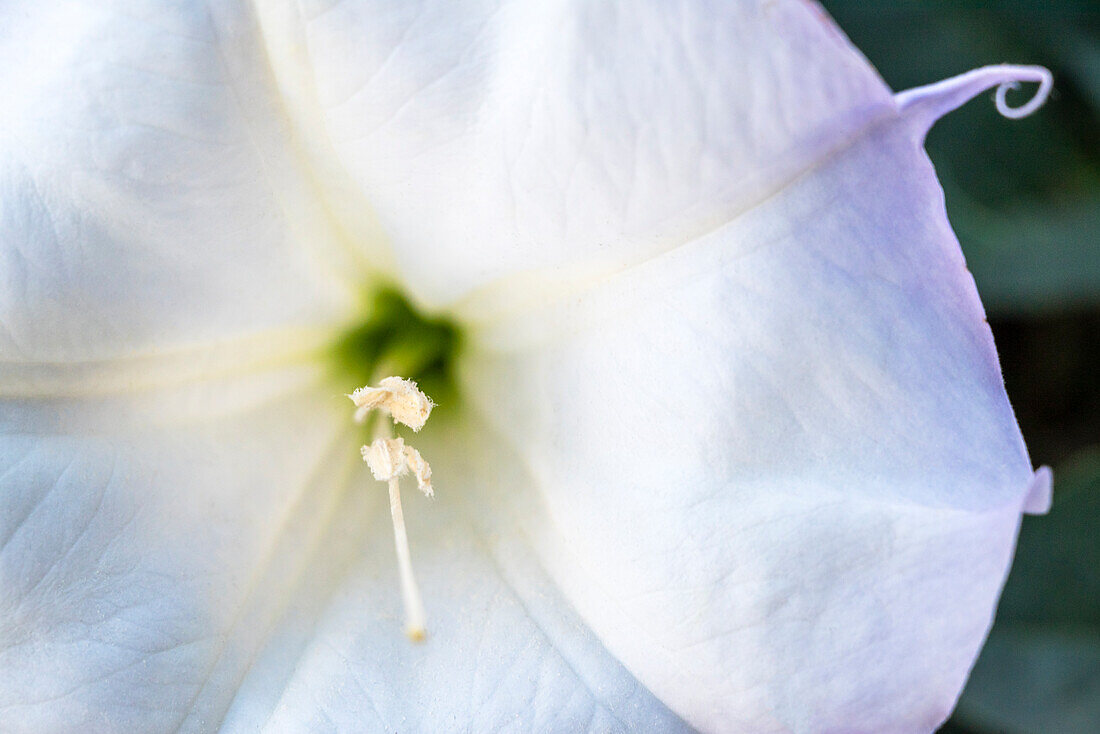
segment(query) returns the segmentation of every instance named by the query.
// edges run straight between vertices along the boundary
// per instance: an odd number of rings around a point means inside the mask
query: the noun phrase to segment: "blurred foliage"
[[[984,65],[1004,62],[1046,65],[1055,74],[1055,96],[1036,114],[1022,121],[1005,120],[995,112],[990,93],[942,119],[928,136],[927,147],[945,189],[948,211],[989,314],[1010,395],[1034,463],[1055,466],[1055,504],[1049,516],[1024,519],[1017,553],[992,632],[951,721],[940,734],[1050,734],[1100,732],[1100,0],[896,0],[887,4],[852,0],[821,1],[895,91],[926,84]]]

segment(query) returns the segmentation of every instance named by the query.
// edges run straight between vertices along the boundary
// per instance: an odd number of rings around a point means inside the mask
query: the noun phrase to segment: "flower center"
[[[448,318],[426,314],[394,287],[386,286],[375,290],[371,296],[365,299],[362,319],[342,334],[332,347],[330,355],[337,371],[338,384],[344,388],[377,384],[380,379],[392,375],[399,375],[414,381],[446,411],[454,407],[458,399],[455,366],[461,343],[461,332],[456,323]]]
[[[460,333],[455,323],[445,318],[429,316],[414,306],[400,291],[386,286],[365,301],[364,318],[335,341],[331,355],[337,368],[336,378],[346,386],[358,388],[348,395],[355,407],[353,421],[367,427],[370,442],[361,447],[361,454],[375,479],[387,484],[406,621],[406,633],[413,642],[425,638],[425,613],[413,571],[400,494],[399,479],[411,475],[422,492],[432,497],[431,469],[418,450],[394,435],[395,423],[417,432],[423,427],[436,403],[424,393],[442,397],[442,402],[453,407],[457,400],[455,364],[460,345]]]

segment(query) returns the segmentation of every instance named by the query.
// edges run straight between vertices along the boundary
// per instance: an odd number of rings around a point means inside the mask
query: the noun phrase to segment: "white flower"
[[[987,630],[1023,509],[1043,509],[1050,476],[1033,474],[1001,381],[991,337],[920,141],[936,117],[994,84],[1050,79],[1035,68],[994,67],[895,97],[815,5],[795,0],[685,3],[268,1],[192,3],[92,1],[9,4],[0,11],[0,542],[0,729],[7,731],[577,731],[928,732],[948,715]],[[430,632],[421,646],[405,640],[386,494],[363,463],[346,393],[364,382],[335,370],[328,345],[375,316],[359,297],[387,281],[462,330],[454,392],[415,441],[434,471],[436,499],[409,492],[405,518]]]

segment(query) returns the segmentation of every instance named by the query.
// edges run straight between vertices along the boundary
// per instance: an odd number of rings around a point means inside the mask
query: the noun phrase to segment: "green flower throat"
[[[398,375],[413,380],[442,407],[453,407],[458,396],[455,368],[462,341],[460,329],[454,321],[445,317],[429,315],[412,303],[402,292],[390,285],[377,289],[364,299],[363,318],[340,336],[331,348],[331,356],[340,384],[353,387],[374,384],[384,377]]]

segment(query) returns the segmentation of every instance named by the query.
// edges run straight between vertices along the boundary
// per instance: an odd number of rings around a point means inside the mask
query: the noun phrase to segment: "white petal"
[[[359,461],[335,414],[347,412],[339,395],[325,401],[312,392],[228,417],[196,424],[159,425],[115,400],[97,403],[64,400],[1,404],[0,514],[0,667],[6,672],[0,691],[0,730],[13,732],[110,731],[209,731],[228,707],[240,676],[324,537],[322,530],[347,473]]]
[[[227,731],[312,732],[365,731],[685,731],[689,729],[630,675],[579,620],[532,556],[525,539],[513,527],[487,536],[478,521],[485,499],[473,477],[454,461],[440,461],[451,484],[433,500],[422,498],[412,480],[404,487],[403,499],[414,565],[427,610],[427,640],[413,645],[402,632],[402,609],[385,486],[363,475],[347,494],[328,535],[330,546],[345,552],[338,566],[339,589],[318,595],[319,583],[307,583],[251,670],[226,721]],[[448,441],[430,442],[433,461]]]
[[[3,65],[0,155],[0,350],[6,368],[0,383],[5,393],[46,391],[63,378],[46,374],[62,363],[87,371],[72,381],[85,383],[98,362],[124,356],[169,356],[168,352],[278,331],[284,340],[254,358],[312,346],[295,342],[298,331],[333,321],[349,299],[330,268],[325,249],[330,238],[309,200],[311,193],[295,163],[292,137],[248,17],[222,4],[212,18],[204,6],[165,8],[159,2],[38,3],[5,10],[0,55]],[[188,353],[178,363],[211,358]],[[143,369],[134,368],[129,377],[140,380]]]
[[[470,517],[481,506],[464,501],[462,469],[442,460],[455,492],[435,502],[423,499],[411,478],[404,493],[414,561],[427,599],[429,639],[419,646],[409,642],[402,631],[401,600],[384,485],[371,479],[338,416],[348,413],[344,396],[311,391],[213,421],[163,425],[120,401],[0,404],[4,437],[0,441],[0,583],[5,591],[0,602],[0,729],[6,732],[99,731],[435,731],[452,729],[558,731],[677,731],[687,728],[628,673],[576,617],[514,531],[485,538]]]
[[[707,230],[769,195],[893,107],[887,88],[816,5],[799,0],[667,3],[662,0],[626,3],[339,0],[300,2],[301,12],[266,4],[264,23],[275,69],[304,126],[330,138],[332,154],[362,188],[392,236],[402,275],[421,296],[436,302],[454,298],[498,276],[535,268],[577,267],[589,272],[630,264]]]
[[[544,301],[522,315],[485,324],[479,335],[482,352],[466,366],[475,402],[531,468],[534,499],[517,489],[509,521],[524,524],[542,562],[610,650],[664,702],[700,729],[715,731],[932,731],[948,714],[987,631],[1033,476],[1001,379],[993,343],[970,276],[945,217],[941,191],[921,147],[924,120],[901,117],[879,125],[763,204],[703,236],[566,299]]]

